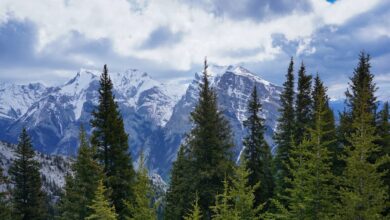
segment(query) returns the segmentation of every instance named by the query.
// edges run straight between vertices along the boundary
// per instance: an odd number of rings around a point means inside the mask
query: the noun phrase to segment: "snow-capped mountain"
[[[266,132],[266,141],[273,146],[272,136],[276,125],[276,120],[278,116],[278,109],[280,105],[279,98],[282,88],[267,81],[252,73],[246,69],[240,66],[223,66],[209,65],[208,74],[210,77],[211,85],[215,88],[218,98],[219,109],[229,121],[234,134],[235,148],[234,150],[237,157],[243,149],[242,144],[242,139],[246,133],[242,122],[247,118],[247,107],[249,98],[255,84],[263,107],[263,113],[262,117],[265,118]],[[189,118],[190,112],[194,110],[198,97],[198,86],[202,76],[202,72],[197,72],[194,79],[190,84],[186,92],[174,108],[172,116],[165,128],[166,136],[165,140],[166,146],[164,153],[165,160],[158,160],[162,163],[156,167],[162,167],[161,174],[166,177],[167,168],[176,159],[176,153],[185,133],[192,127]]]
[[[28,103],[19,101],[12,105],[5,98],[1,98],[2,109],[17,109],[20,113],[9,120],[9,116],[3,118],[0,114],[1,121],[7,120],[7,125],[3,126],[2,139],[12,142],[16,142],[18,134],[23,126],[26,126],[33,139],[35,147],[40,151],[48,153],[75,154],[78,137],[78,130],[81,123],[88,128],[91,114],[98,102],[99,75],[99,71],[81,69],[73,79],[60,86],[38,90],[41,96],[34,96],[35,100],[30,99]],[[164,126],[170,117],[178,96],[169,95],[165,85],[152,79],[145,73],[135,70],[128,70],[123,73],[110,73],[115,88],[114,93],[125,122],[126,130],[130,135],[132,144],[138,146],[154,128]],[[27,90],[27,92],[13,96],[11,95],[14,99],[20,99],[24,100],[25,96],[31,97],[30,93],[37,94],[38,92]],[[8,85],[8,87],[13,87],[22,88],[27,86],[22,86]],[[21,102],[24,105],[17,105]],[[4,96],[10,96],[6,94]]]
[[[21,85],[5,84],[0,85],[0,139],[15,143],[22,127],[26,126],[36,148],[40,152],[71,155],[76,154],[79,127],[82,123],[90,133],[89,122],[91,118],[91,114],[98,102],[99,75],[100,71],[81,69],[75,77],[62,85],[54,87],[46,87],[40,84]],[[173,86],[164,84],[153,79],[146,73],[132,69],[119,73],[110,73],[114,88],[115,97],[123,117],[126,131],[129,135],[130,151],[136,159],[142,149],[147,157],[149,168],[167,178],[169,169],[184,135],[190,128],[189,114],[196,105],[198,94],[198,85],[201,78],[201,72],[196,73],[184,94]],[[256,85],[263,107],[263,115],[266,119],[267,134],[266,139],[272,145],[272,136],[278,114],[280,87],[268,82],[244,68],[239,66],[221,66],[211,65],[208,72],[212,84],[217,92],[220,109],[229,121],[235,135],[235,151],[238,156],[242,149],[241,140],[245,133],[242,122],[246,119],[247,115],[246,109],[249,97],[254,85]]]

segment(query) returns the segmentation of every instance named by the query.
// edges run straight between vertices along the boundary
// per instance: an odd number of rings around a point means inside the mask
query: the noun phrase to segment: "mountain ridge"
[[[135,69],[128,69],[123,72],[110,72],[114,87],[114,94],[120,110],[124,119],[126,131],[129,135],[130,150],[136,161],[139,154],[143,150],[147,156],[149,167],[166,178],[170,167],[185,133],[190,129],[189,114],[196,104],[198,95],[198,86],[202,72],[196,72],[192,81],[188,86],[184,94],[180,91],[172,91],[175,87],[155,80],[146,73]],[[0,89],[0,111],[10,105],[9,109],[21,109],[18,117],[9,118],[0,116],[0,125],[3,124],[0,139],[15,143],[21,127],[26,126],[31,135],[34,144],[39,151],[51,154],[57,154],[74,155],[77,151],[78,128],[82,123],[90,133],[89,121],[93,110],[98,103],[99,71],[81,68],[74,77],[60,86],[47,87],[39,83],[34,91],[35,86],[30,86],[26,93],[19,94],[13,97],[33,97],[20,108],[17,103],[6,102]],[[211,84],[216,88],[220,109],[230,122],[235,135],[235,147],[234,152],[238,155],[242,150],[241,140],[245,132],[242,123],[246,118],[246,107],[250,92],[255,84],[258,88],[264,111],[262,116],[266,118],[266,140],[273,144],[272,138],[279,107],[279,95],[282,88],[265,80],[241,66],[224,66],[210,65],[208,72]]]

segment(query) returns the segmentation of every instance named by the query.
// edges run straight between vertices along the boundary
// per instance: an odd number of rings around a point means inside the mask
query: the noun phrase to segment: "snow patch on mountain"
[[[37,101],[47,92],[47,88],[43,84],[39,83],[32,83],[25,85],[20,85],[9,83],[0,83],[0,117],[12,119],[16,119],[27,112],[28,108]]]

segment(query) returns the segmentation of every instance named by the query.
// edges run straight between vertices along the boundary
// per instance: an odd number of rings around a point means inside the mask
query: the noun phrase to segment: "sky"
[[[372,72],[379,87],[377,94],[381,100],[390,100],[390,1],[386,0],[242,0],[114,0],[0,0],[0,82],[12,82],[17,83],[42,82],[49,86],[62,83],[74,76],[80,68],[99,69],[106,63],[111,71],[123,71],[130,68],[148,72],[155,79],[167,82],[187,82],[193,78],[194,72],[199,71],[206,56],[210,63],[220,65],[241,65],[268,81],[282,85],[290,58],[294,58],[296,71],[303,61],[309,74],[318,74],[324,80],[332,99],[343,98],[349,78],[352,74],[360,52],[365,51],[371,55]]]

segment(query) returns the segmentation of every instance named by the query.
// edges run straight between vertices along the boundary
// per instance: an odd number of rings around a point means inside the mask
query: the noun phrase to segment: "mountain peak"
[[[127,69],[127,70],[123,72],[125,73],[117,73],[119,74],[125,76],[123,77],[139,78],[151,78],[148,74],[148,73],[141,71],[137,69]]]
[[[74,94],[78,93],[81,89],[86,89],[93,80],[97,79],[97,71],[91,70],[89,70],[81,68],[77,73],[75,77],[70,80],[61,87],[61,91],[68,94]]]
[[[214,78],[218,78],[224,75],[225,74],[230,73],[235,75],[238,76],[246,77],[265,85],[268,86],[272,84],[273,86],[273,84],[268,81],[265,80],[256,74],[252,72],[244,67],[240,65],[235,65],[223,66],[212,64],[210,64],[208,70],[208,74],[210,77],[212,82],[213,80],[214,82]],[[202,71],[196,73],[196,77],[198,78],[202,75]]]

